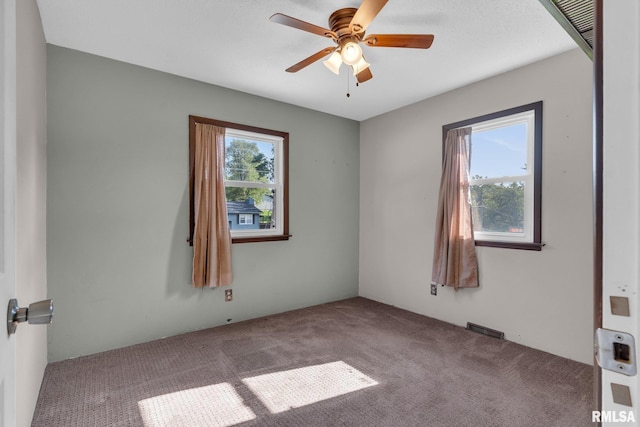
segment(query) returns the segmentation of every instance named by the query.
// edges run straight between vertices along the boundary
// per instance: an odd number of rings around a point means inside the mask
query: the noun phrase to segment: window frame
[[[533,173],[531,179],[533,185],[532,208],[531,213],[525,212],[525,228],[528,215],[531,219],[531,241],[518,241],[491,239],[475,239],[475,245],[480,246],[540,251],[544,245],[541,238],[542,173],[542,122],[543,101],[536,102],[488,114],[449,124],[443,126],[442,152],[444,157],[444,148],[447,132],[452,129],[477,126],[509,117],[532,111],[533,115],[533,148],[527,143],[527,150],[533,150]],[[504,177],[487,179],[487,181],[505,182]],[[483,233],[481,237],[490,237],[490,233]]]
[[[189,184],[190,206],[190,229],[189,242],[192,246],[195,226],[194,193],[195,136],[195,123],[203,123],[223,127],[228,130],[233,130],[239,133],[260,134],[277,138],[281,138],[281,146],[274,155],[280,159],[276,176],[281,179],[276,184],[276,199],[279,199],[278,193],[282,193],[281,202],[281,217],[276,219],[283,224],[279,233],[266,233],[259,230],[246,231],[232,236],[232,243],[246,243],[288,240],[291,236],[289,232],[289,182],[288,178],[289,162],[289,133],[280,131],[219,120],[197,116],[189,115]]]

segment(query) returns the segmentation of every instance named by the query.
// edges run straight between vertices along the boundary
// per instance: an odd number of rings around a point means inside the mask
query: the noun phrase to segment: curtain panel
[[[232,283],[231,252],[231,239],[228,223],[224,182],[225,154],[225,128],[203,123],[196,123],[194,174],[194,215],[195,213],[193,244],[194,249],[192,282],[194,287],[214,287],[228,285]]]
[[[473,230],[471,206],[469,199],[469,185],[468,180],[471,143],[471,127],[450,130],[447,134],[444,147],[444,160],[440,187],[434,246],[434,254],[432,274],[432,282],[440,285],[453,287],[457,292],[459,288],[471,288],[479,286],[478,273],[478,268]]]

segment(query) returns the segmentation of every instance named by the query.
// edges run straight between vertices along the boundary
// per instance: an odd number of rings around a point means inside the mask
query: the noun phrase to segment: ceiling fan
[[[416,48],[421,49],[429,49],[434,39],[433,34],[374,34],[365,36],[365,30],[389,0],[364,0],[359,8],[344,8],[337,10],[330,15],[328,22],[330,30],[280,13],[272,14],[270,21],[284,25],[332,39],[337,45],[325,48],[290,67],[285,71],[294,73],[331,54],[330,58],[322,62],[333,72],[338,74],[342,62],[352,67],[358,83],[366,82],[373,77],[370,68],[363,55],[360,43],[373,47]]]

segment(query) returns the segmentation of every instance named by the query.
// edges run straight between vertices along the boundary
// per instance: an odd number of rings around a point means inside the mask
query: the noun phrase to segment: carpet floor
[[[446,323],[359,297],[186,334],[96,354],[49,364],[46,369],[33,420],[32,426],[141,426],[146,427],[217,426],[475,426],[559,426],[563,427],[591,425],[593,367],[506,341],[484,336]]]

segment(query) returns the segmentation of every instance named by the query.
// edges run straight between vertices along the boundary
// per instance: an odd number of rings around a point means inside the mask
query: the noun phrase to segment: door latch
[[[636,375],[637,371],[635,348],[635,340],[632,335],[624,332],[598,328],[595,334],[595,346],[596,360],[601,368],[616,372],[630,376]]]

